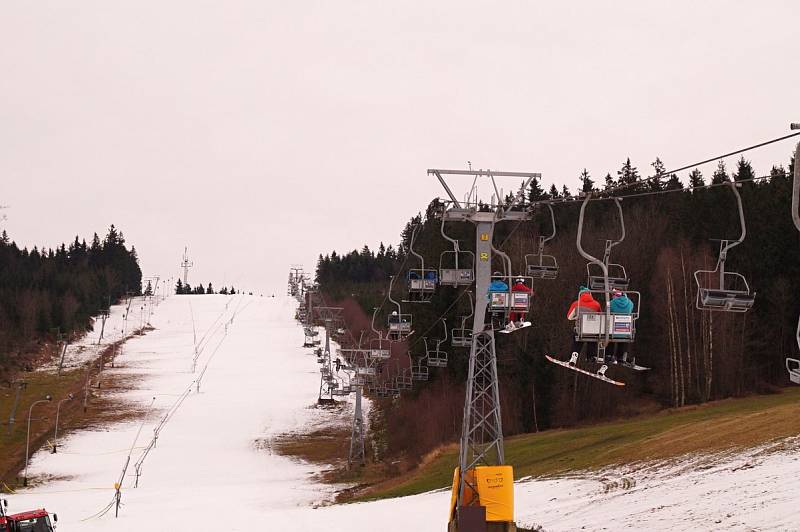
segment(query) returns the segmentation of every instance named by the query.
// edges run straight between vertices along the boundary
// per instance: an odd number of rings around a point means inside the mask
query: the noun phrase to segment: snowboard
[[[546,354],[546,359],[551,362],[577,372],[602,381],[618,386],[625,386],[625,383],[618,381],[592,371],[588,371],[560,360],[554,358]]]
[[[515,324],[515,328],[510,330],[506,328],[500,329],[496,332],[504,334],[509,334],[517,331],[531,326],[531,322],[526,321],[519,324]]]

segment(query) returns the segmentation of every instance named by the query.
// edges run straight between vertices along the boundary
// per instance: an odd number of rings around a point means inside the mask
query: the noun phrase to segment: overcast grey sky
[[[644,175],[657,155],[671,168],[788,132],[789,121],[800,121],[797,23],[800,7],[798,1],[592,2],[351,1],[36,1],[6,0],[0,7],[0,204],[10,205],[4,226],[19,245],[51,245],[117,225],[139,252],[145,274],[176,275],[185,244],[195,262],[191,279],[249,287],[255,291],[283,291],[290,262],[313,267],[318,253],[396,241],[404,222],[441,192],[426,167],[474,167],[543,172],[543,182],[574,187],[583,166],[597,179],[618,169],[628,155]],[[749,155],[758,173],[766,173],[772,163],[788,163],[793,144],[790,140]]]

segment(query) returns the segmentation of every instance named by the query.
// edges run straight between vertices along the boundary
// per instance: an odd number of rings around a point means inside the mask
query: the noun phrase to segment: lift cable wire
[[[718,156],[710,158],[656,175],[641,179],[631,183],[620,184],[601,191],[605,193],[609,193],[642,184],[646,184],[652,180],[658,178],[662,178],[678,172],[692,168],[718,160],[726,158],[730,156],[739,154],[791,138],[800,135],[800,132],[797,132],[740,149]]]
[[[641,192],[618,196],[607,195],[612,189],[595,191],[591,194],[600,194],[592,199],[597,201],[634,198],[659,195],[682,192],[692,192],[726,186],[729,186],[730,181],[723,181],[723,182],[697,186],[693,187],[685,187],[670,189]],[[568,199],[544,200],[537,201],[532,205],[545,204],[555,205],[560,204],[579,203],[584,201],[584,197],[575,197]],[[772,175],[764,175],[751,178],[733,181],[736,183],[748,183],[761,181],[776,177]]]

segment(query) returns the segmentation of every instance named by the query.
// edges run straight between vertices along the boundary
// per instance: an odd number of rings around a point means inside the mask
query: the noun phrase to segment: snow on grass
[[[407,532],[445,530],[450,493],[443,491],[366,503],[326,506],[336,488],[315,482],[320,467],[278,455],[263,443],[281,434],[306,431],[342,414],[315,408],[320,374],[315,357],[302,347],[303,331],[293,319],[296,302],[288,297],[172,296],[156,308],[151,321],[156,329],[127,343],[112,371],[140,376],[136,389],[124,393],[124,399],[140,409],[154,402],[132,456],[134,463],[152,437],[154,427],[206,367],[199,394],[193,390],[160,431],[157,443],[144,463],[139,488],[132,488],[134,467],[130,466],[123,485],[121,514],[90,518],[111,501],[114,486],[141,421],[119,423],[102,430],[77,432],[62,441],[58,455],[42,451],[34,456],[29,474],[35,479],[53,479],[9,497],[12,512],[42,506],[59,514],[60,531],[207,531],[298,530]],[[515,485],[517,523],[550,531],[577,530],[800,530],[800,461],[798,440],[793,439],[743,452],[708,456],[691,456],[676,461],[642,464],[553,479],[528,479]],[[191,373],[195,339],[202,340],[195,373]]]
[[[154,298],[135,297],[130,300],[130,306],[124,301],[120,304],[111,306],[104,330],[102,326],[102,321],[99,316],[94,318],[92,330],[88,332],[74,343],[68,345],[64,356],[63,369],[67,370],[82,367],[85,363],[97,358],[101,352],[111,344],[122,339],[147,323],[147,318],[151,312],[155,315],[158,307]],[[61,355],[60,351],[50,362],[38,368],[39,371],[57,371]],[[103,329],[103,339],[99,338]]]

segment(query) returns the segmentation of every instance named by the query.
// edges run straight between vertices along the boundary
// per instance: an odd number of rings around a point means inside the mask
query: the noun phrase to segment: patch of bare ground
[[[119,372],[114,360],[127,340],[147,333],[154,328],[147,327],[132,332],[129,336],[110,344],[98,354],[96,358],[85,363],[82,367],[63,371],[60,375],[53,371],[37,371],[32,367],[28,371],[17,373],[13,379],[9,379],[9,388],[0,391],[0,414],[15,412],[13,425],[6,420],[0,427],[0,491],[12,491],[22,484],[21,472],[24,468],[28,413],[32,404],[48,395],[52,397],[52,401],[35,405],[31,420],[31,432],[30,436],[31,454],[44,447],[52,447],[56,413],[58,402],[71,394],[74,398],[62,404],[59,415],[59,439],[75,431],[100,428],[118,422],[140,418],[146,413],[139,407],[121,400],[121,393],[135,388],[140,377]],[[48,350],[36,359],[43,367],[52,361],[52,350]],[[53,479],[47,476],[40,478],[29,477],[29,485],[45,482]]]

